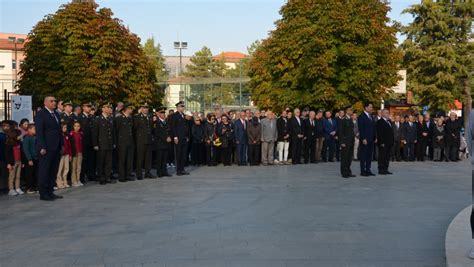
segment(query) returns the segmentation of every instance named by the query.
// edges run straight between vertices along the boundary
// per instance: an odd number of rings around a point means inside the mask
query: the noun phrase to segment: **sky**
[[[143,41],[153,36],[161,45],[164,55],[176,55],[177,51],[173,47],[173,41],[187,41],[189,49],[183,51],[183,55],[190,55],[199,50],[204,46],[208,46],[215,55],[223,51],[236,51],[246,53],[249,45],[255,41],[267,37],[269,31],[274,30],[274,22],[280,18],[279,11],[285,0],[127,0],[96,0],[100,7],[112,8],[115,17],[120,18],[129,29],[140,37]],[[36,23],[46,15],[53,13],[63,4],[67,3],[67,0],[0,0],[0,32],[17,33],[28,33]],[[413,4],[419,3],[420,0],[392,0],[390,4],[392,9],[389,15],[391,18],[404,24],[410,23],[411,15],[400,15],[403,10]]]

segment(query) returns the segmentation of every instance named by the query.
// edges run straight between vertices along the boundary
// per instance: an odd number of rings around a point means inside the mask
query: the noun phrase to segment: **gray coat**
[[[277,124],[275,119],[270,120],[267,118],[261,120],[262,134],[262,139],[261,137],[262,142],[275,142],[277,139]]]

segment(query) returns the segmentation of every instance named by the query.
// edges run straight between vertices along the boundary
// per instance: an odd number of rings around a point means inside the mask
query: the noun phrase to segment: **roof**
[[[213,58],[216,59],[223,59],[224,62],[239,62],[240,60],[245,58],[249,56],[240,52],[223,52],[219,54],[214,56]]]
[[[27,36],[28,35],[24,34],[6,33],[0,32],[0,49],[3,50],[14,50],[15,48],[15,44],[7,39],[10,37],[22,38],[26,40],[24,41],[27,42]],[[16,45],[16,49],[19,50],[23,50],[24,48],[24,43],[17,43]]]

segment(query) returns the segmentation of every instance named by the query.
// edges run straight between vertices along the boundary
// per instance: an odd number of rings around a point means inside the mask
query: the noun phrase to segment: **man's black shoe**
[[[185,175],[189,175],[190,173],[186,171],[183,171],[182,174]]]
[[[379,172],[379,175],[386,175],[388,173],[384,172]]]
[[[106,185],[106,181],[100,181],[99,184],[102,185]]]
[[[362,171],[361,176],[365,176],[365,177],[369,176],[369,174],[365,172],[363,172]]]
[[[386,174],[391,175],[394,173],[387,171]]]
[[[118,182],[114,179],[110,179],[110,180],[105,181],[108,183],[114,184]]]
[[[137,177],[137,180],[143,180],[143,177]]]
[[[351,176],[349,175],[342,175],[343,178],[349,178]]]
[[[350,177],[355,177],[357,176],[352,174],[350,175],[348,176]]]
[[[156,179],[157,177],[151,174],[146,174],[145,177],[147,179]]]
[[[370,176],[375,176],[377,175],[371,172],[366,173]]]
[[[51,198],[56,199],[63,199],[63,196],[57,195],[53,193],[50,195]]]
[[[177,172],[176,175],[178,176],[182,176],[185,174],[182,172]]]
[[[40,196],[40,200],[47,201],[54,201],[55,199],[51,197],[47,196]]]
[[[167,173],[162,176],[168,177],[172,177],[172,175],[168,173]]]

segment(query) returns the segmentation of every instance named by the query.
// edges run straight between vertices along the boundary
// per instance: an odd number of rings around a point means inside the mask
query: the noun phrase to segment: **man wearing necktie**
[[[304,144],[303,148],[304,152],[304,162],[305,164],[310,163],[316,163],[316,157],[315,153],[316,149],[316,130],[315,123],[316,115],[315,111],[311,110],[309,113],[309,118],[305,120],[304,121]]]
[[[184,116],[184,110],[185,106],[183,101],[179,101],[176,105],[177,111],[171,116],[169,126],[171,130],[171,136],[173,140],[174,144],[175,157],[176,165],[176,174],[179,176],[186,175],[190,174],[184,169],[187,157],[187,148],[189,140],[189,125],[187,121]]]
[[[61,130],[59,114],[55,111],[56,107],[56,99],[52,96],[47,96],[44,100],[44,108],[38,112],[35,119],[36,133],[36,147],[39,152],[38,167],[38,175],[40,199],[46,201],[51,201],[63,197],[54,194],[55,179],[58,169],[60,157],[60,151],[63,144],[63,139]]]
[[[360,143],[360,159],[361,176],[376,176],[371,170],[372,154],[374,150],[375,136],[375,129],[373,119],[372,120],[373,104],[371,103],[364,103],[364,110],[358,118],[359,135]]]
[[[379,174],[383,175],[392,174],[388,170],[390,159],[391,150],[394,143],[394,134],[391,121],[389,119],[390,114],[388,109],[382,109],[382,118],[376,122],[377,140],[377,144],[379,147],[378,168]]]
[[[341,174],[343,178],[355,177],[351,170],[351,164],[353,155],[355,135],[354,128],[354,124],[351,117],[353,113],[352,107],[347,107],[345,110],[345,116],[341,118],[338,122],[338,127],[339,145],[341,146],[336,148],[340,150],[340,166]]]

